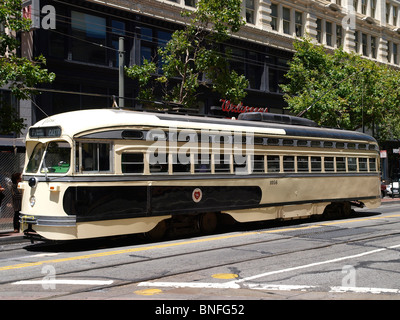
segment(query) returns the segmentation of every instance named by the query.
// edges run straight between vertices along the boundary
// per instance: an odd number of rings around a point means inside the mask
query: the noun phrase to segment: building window
[[[362,55],[367,56],[368,56],[368,49],[367,51],[368,47],[368,39],[367,34],[362,33]]]
[[[153,31],[151,28],[141,27],[140,30],[141,43],[140,48],[140,63],[142,64],[144,60],[151,61],[155,58],[157,49],[157,47],[153,42]]]
[[[397,20],[398,12],[398,8],[397,6],[393,6],[393,26],[397,26]]]
[[[331,46],[332,46],[332,23],[330,22],[326,22],[326,45]]]
[[[283,32],[286,34],[290,34],[290,9],[286,7],[283,7]]]
[[[231,69],[235,70],[239,75],[245,75],[245,70],[246,54],[245,50],[239,48],[231,47],[226,47],[226,50],[231,57],[230,61],[229,61]]]
[[[386,3],[386,23],[389,23],[390,21],[390,4],[388,3]]]
[[[278,8],[277,4],[273,4],[272,2],[271,7],[271,26],[272,30],[277,31],[278,31]]]
[[[303,16],[302,12],[296,11],[295,12],[295,32],[297,37],[302,37],[303,35]]]
[[[336,45],[337,47],[341,47],[343,44],[343,30],[342,26],[338,25],[336,25]]]
[[[251,24],[255,24],[255,7],[254,0],[246,0],[246,22]]]
[[[97,64],[106,64],[106,49],[103,47],[106,46],[106,19],[104,18],[75,11],[71,11],[71,36],[72,34],[71,43],[71,52],[73,60]]]
[[[355,31],[355,35],[354,33],[355,39],[355,49],[356,53],[359,53],[360,48],[359,33],[358,31]]]
[[[361,3],[361,13],[365,15],[366,15],[367,11],[367,0],[362,0]]]
[[[374,58],[376,58],[377,48],[376,41],[376,37],[371,37],[371,54],[372,58],[376,59]]]
[[[322,21],[321,19],[317,19],[316,21],[317,27],[316,29],[317,33],[317,41],[320,43],[322,43]]]
[[[195,7],[196,5],[196,0],[185,0],[185,5],[188,6]]]
[[[373,18],[375,18],[376,6],[376,0],[370,0],[370,10],[371,8],[370,16]]]
[[[393,62],[394,64],[398,64],[398,45],[395,43],[393,43]]]
[[[354,10],[356,13],[358,9],[358,0],[353,0]]]
[[[114,67],[118,67],[119,65],[119,55],[118,51],[119,47],[119,37],[124,36],[125,34],[125,23],[120,21],[115,20],[111,20],[111,38],[112,46],[115,50],[111,56],[110,57],[110,66]]]
[[[246,66],[246,78],[248,79],[249,83],[251,89],[262,90],[263,90],[262,82],[264,71],[264,67],[263,63],[260,58],[260,55],[256,52],[248,51],[247,53]],[[264,86],[265,88],[265,83]]]

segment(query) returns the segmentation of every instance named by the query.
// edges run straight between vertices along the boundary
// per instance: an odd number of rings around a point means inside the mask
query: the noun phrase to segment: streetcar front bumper
[[[50,216],[30,215],[20,214],[20,216],[19,220],[22,226],[23,225],[36,225],[40,226],[59,227],[76,227],[76,217],[75,215],[67,216]]]

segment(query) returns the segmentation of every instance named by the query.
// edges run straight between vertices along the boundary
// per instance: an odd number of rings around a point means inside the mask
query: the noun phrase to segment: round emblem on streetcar
[[[202,192],[200,188],[197,188],[193,190],[192,195],[192,200],[197,203],[201,201],[202,197]]]

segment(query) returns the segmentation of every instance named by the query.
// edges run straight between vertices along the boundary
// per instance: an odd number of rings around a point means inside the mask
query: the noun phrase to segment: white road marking
[[[245,288],[253,290],[280,291],[319,291],[323,292],[327,291],[331,293],[344,293],[348,292],[353,293],[360,293],[383,294],[387,293],[392,294],[400,294],[400,289],[381,288],[359,287],[354,287],[332,286],[327,288],[321,286],[321,287],[305,285],[270,284],[266,283],[248,284],[245,283],[240,286],[233,283],[218,283],[196,282],[141,282],[137,286],[152,287],[186,288],[211,289],[234,289]]]
[[[256,284],[245,284],[249,289],[260,290],[284,291],[293,291],[291,290],[298,291],[305,291],[316,288],[315,286],[301,285],[293,285],[273,284],[258,283]]]
[[[380,252],[395,248],[400,247],[400,243],[399,245],[396,245],[385,248],[377,249],[357,254],[329,260],[317,262],[300,266],[283,269],[268,272],[248,277],[238,280],[230,281],[237,283],[244,282],[252,280],[259,278],[268,276],[276,274],[288,272],[318,266],[326,264],[339,262],[345,260],[357,258],[364,256],[369,255]]]
[[[249,284],[244,282],[276,274],[294,271],[326,264],[339,262],[345,260],[357,258],[400,247],[400,244],[384,248],[372,250],[357,254],[308,264],[299,266],[272,271],[251,276],[240,279],[222,283],[194,282],[140,282],[137,286],[148,286],[153,287],[157,286],[162,287],[185,288],[194,288],[237,289],[245,287],[249,289],[260,290],[278,290],[282,291],[298,290],[303,291],[321,289],[324,291],[327,289],[306,285],[288,285],[257,283],[258,284],[251,283]],[[400,293],[400,289],[375,288],[361,287],[347,287],[333,286],[329,288],[330,292],[344,292],[367,293],[372,293],[376,294],[383,293],[393,293],[398,294]]]
[[[226,282],[227,283],[218,283],[196,282],[141,282],[137,285],[140,286],[148,286],[153,287],[151,286],[162,287],[184,288],[212,288],[233,289],[239,289],[240,285],[235,284]]]
[[[14,282],[11,284],[18,285],[49,285],[56,284],[81,285],[109,285],[113,283],[113,280],[87,280],[65,279],[44,279],[42,280],[26,280]]]
[[[398,294],[400,293],[400,289],[377,288],[361,287],[345,287],[339,286],[341,287],[330,287],[330,291],[328,292],[333,292],[342,293],[346,292],[363,293],[371,293],[376,294],[387,293]]]

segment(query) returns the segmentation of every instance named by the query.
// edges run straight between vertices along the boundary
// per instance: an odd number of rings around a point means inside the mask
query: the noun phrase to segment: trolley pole
[[[118,49],[119,57],[119,100],[118,104],[119,108],[124,108],[124,53],[125,55],[124,46],[124,39],[123,37],[119,37],[119,51]]]

